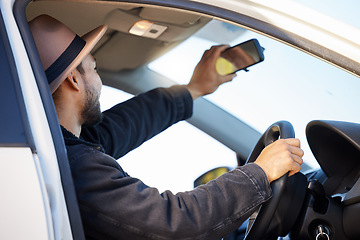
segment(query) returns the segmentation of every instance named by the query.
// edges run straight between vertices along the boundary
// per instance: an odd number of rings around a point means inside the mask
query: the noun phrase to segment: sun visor
[[[307,125],[306,132],[308,143],[316,159],[326,175],[330,178],[337,179],[340,181],[352,174],[356,174],[360,169],[360,124],[336,121],[312,121]]]

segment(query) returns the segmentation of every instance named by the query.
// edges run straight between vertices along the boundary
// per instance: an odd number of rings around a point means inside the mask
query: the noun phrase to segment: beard
[[[83,126],[93,126],[101,122],[103,118],[103,116],[100,107],[100,103],[99,98],[100,100],[100,94],[94,88],[89,86],[89,84],[85,83],[86,98],[84,107],[81,113],[82,120]]]

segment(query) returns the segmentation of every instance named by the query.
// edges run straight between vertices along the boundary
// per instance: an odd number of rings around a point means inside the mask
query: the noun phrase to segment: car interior
[[[93,55],[96,57],[99,69],[103,71],[115,72],[138,69],[152,61],[176,46],[200,29],[211,20],[211,18],[186,12],[176,12],[150,6],[145,6],[134,4],[127,4],[101,3],[101,8],[97,2],[84,4],[80,2],[55,2],[38,1],[29,3],[27,10],[29,20],[40,14],[46,13],[60,19],[72,29],[80,35],[84,34],[86,31],[102,24],[107,24],[109,28],[105,35],[93,51]],[[145,20],[153,22],[166,27],[166,31],[162,34],[158,36],[142,37],[129,33],[129,29],[133,27],[135,23],[140,23]]]
[[[319,167],[315,168],[305,163],[301,172],[291,177],[278,180],[272,184],[274,196],[270,201],[263,205],[254,218],[254,223],[249,223],[248,230],[243,226],[224,239],[242,239],[246,234],[246,239],[276,239],[280,237],[284,239],[321,239],[359,239],[360,231],[357,225],[360,219],[360,124],[345,121],[315,120],[308,123],[305,132],[307,142]],[[90,30],[102,24],[107,24],[109,28],[102,39],[92,51],[97,63],[98,70],[104,84],[131,94],[137,94],[159,86],[167,87],[176,83],[172,80],[151,70],[148,64],[170,52],[208,24],[219,17],[206,13],[159,5],[126,2],[106,1],[47,1],[39,0],[29,2],[26,7],[27,22],[39,15],[47,14],[60,20],[81,36]],[[231,149],[237,157],[237,165],[253,162],[264,147],[277,139],[294,136],[294,130],[290,122],[279,119],[262,133],[227,112],[207,99],[200,99],[195,108],[194,116],[189,122]],[[246,19],[231,23],[248,30],[256,30],[250,28]],[[209,177],[205,174],[195,181],[197,185],[208,181]],[[215,115],[222,115],[228,124],[219,124],[223,119],[216,119],[209,121]],[[146,30],[140,30],[144,25],[151,27]],[[241,136],[235,141],[236,136]]]

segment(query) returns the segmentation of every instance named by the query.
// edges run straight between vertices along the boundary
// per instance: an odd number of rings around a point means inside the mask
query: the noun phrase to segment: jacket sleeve
[[[160,194],[157,189],[149,187],[139,180],[131,177],[125,177],[121,168],[111,157],[97,151],[90,152],[85,162],[80,150],[74,149],[78,157],[71,159],[71,165],[85,232],[90,239],[130,239],[134,240],[151,239],[163,240],[168,239],[195,239],[217,240],[238,228],[261,204],[270,198],[271,190],[265,174],[259,166],[253,163],[243,166],[223,175],[216,179],[191,191],[174,194],[168,190]]]
[[[93,143],[102,145],[106,153],[117,159],[129,152],[178,121],[191,117],[193,108],[193,102],[190,94],[184,86],[174,86],[169,88],[158,88],[148,92],[139,95],[125,102],[119,104],[104,112],[103,115],[103,121],[98,125],[91,127],[84,127],[81,133],[81,137],[85,140]]]

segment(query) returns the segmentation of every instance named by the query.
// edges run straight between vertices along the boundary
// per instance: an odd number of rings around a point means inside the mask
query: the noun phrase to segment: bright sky
[[[315,9],[320,12],[324,13],[335,18],[339,19],[344,22],[352,25],[356,27],[360,28],[360,17],[358,11],[360,7],[360,1],[356,0],[315,0],[317,1],[311,0],[294,0],[298,3]]]
[[[222,86],[216,93],[207,97],[261,132],[265,130],[270,124],[284,118],[297,126],[296,131],[296,136],[306,143],[305,126],[312,119],[333,119],[334,108],[342,120],[360,122],[360,114],[355,114],[346,107],[350,101],[359,106],[360,102],[358,91],[360,87],[360,81],[356,78],[332,68],[328,68],[327,64],[318,63],[316,59],[314,64],[305,68],[299,62],[305,62],[309,59],[298,52],[288,48],[284,48],[278,43],[260,36],[256,36],[265,48],[265,62],[270,63],[281,63],[277,65],[261,64],[253,67],[249,73],[240,72],[232,84]],[[192,189],[192,184],[196,177],[217,166],[226,166],[235,167],[236,162],[234,153],[199,130],[184,122],[177,124],[143,145],[120,160],[121,166],[133,176],[142,179],[146,184],[156,187],[161,191],[169,189],[175,192],[188,190]],[[150,66],[151,68],[181,83],[187,83],[195,66],[205,49],[214,44],[198,38],[184,43],[180,49],[176,49],[165,57]],[[360,18],[357,12],[360,4],[354,0],[350,1],[346,0],[342,1],[328,0],[314,1],[308,0],[298,1],[299,3],[310,6],[315,5],[315,8],[334,17],[339,18],[360,28]],[[110,89],[104,88],[107,94],[102,94],[102,108],[105,109],[115,104],[131,96],[117,93],[109,94]],[[268,96],[270,91],[275,91],[270,97],[275,100],[279,98],[286,99],[281,106],[274,106],[256,96]],[[293,88],[295,82],[297,91],[288,91],[279,93],[274,90],[274,85],[283,86],[290,83]],[[307,152],[304,159],[313,166],[317,166],[307,145],[303,144]],[[231,45],[253,38],[253,33],[247,33],[231,43]],[[308,99],[308,102],[304,102],[304,94],[311,96],[316,90],[316,99]],[[174,64],[168,64],[173,55],[181,62]],[[284,60],[294,68],[282,68],[281,64]],[[264,72],[269,73],[269,77],[274,76],[271,80],[264,81]],[[315,110],[301,114],[301,112],[311,108]],[[293,109],[294,103],[300,107],[300,109]],[[316,88],[326,86],[322,92]],[[340,92],[345,92],[347,95],[336,95]],[[328,73],[331,78],[324,76],[324,72]],[[105,100],[105,96],[110,96],[111,100]],[[339,86],[337,79],[343,79]],[[276,78],[277,74],[281,74],[282,78]],[[294,72],[303,72],[297,76]],[[291,82],[286,80],[291,78]]]

